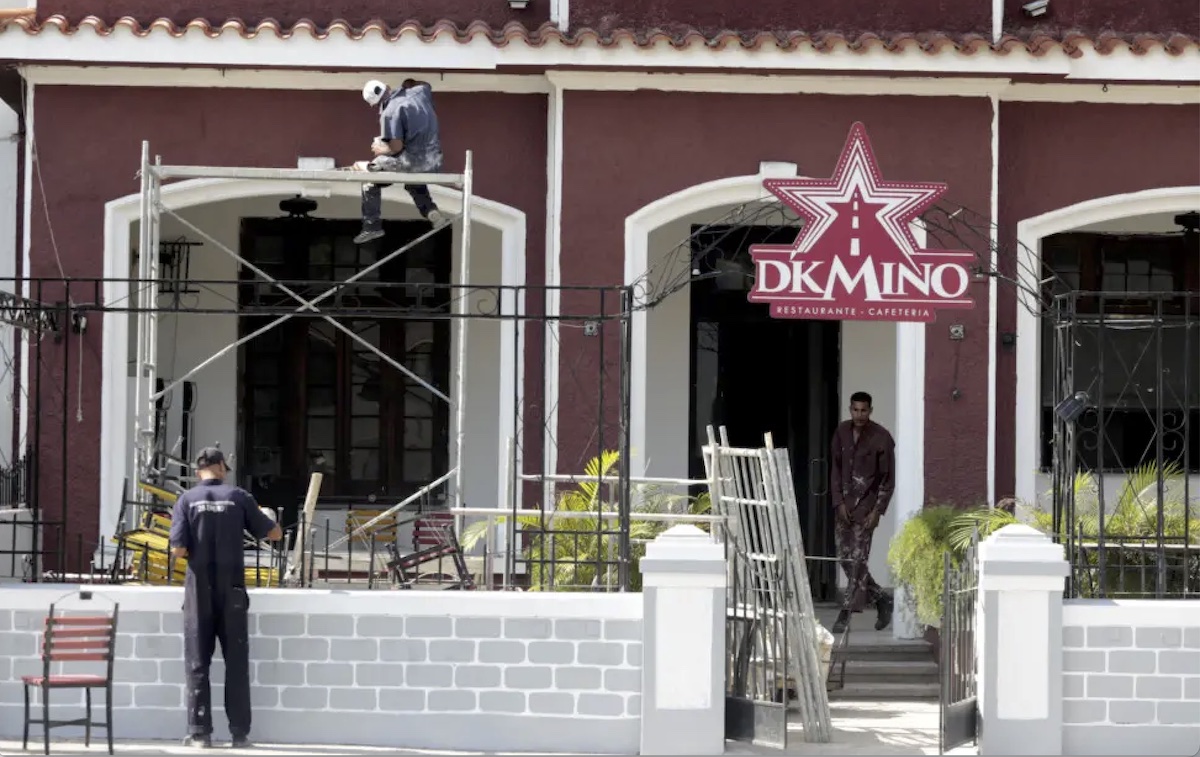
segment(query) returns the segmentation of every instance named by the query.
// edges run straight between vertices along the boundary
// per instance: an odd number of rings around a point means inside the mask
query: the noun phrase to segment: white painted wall
[[[470,507],[494,506],[502,473],[496,463],[500,454],[499,401],[496,389],[500,381],[501,322],[472,319],[467,326],[467,427],[464,444],[466,501]],[[193,314],[160,315],[158,372],[163,379],[178,378],[238,338],[237,315]],[[188,380],[196,382],[198,398],[192,436],[192,450],[219,440],[224,451],[237,455],[237,352],[236,348]],[[283,195],[210,203],[181,210],[181,217],[237,251],[240,217],[276,217],[281,215],[278,204]],[[168,240],[183,236],[205,244],[192,249],[190,269],[193,280],[237,280],[238,262],[169,215],[163,213],[161,239]],[[477,222],[472,230],[471,280],[476,285],[498,284],[501,280],[501,232]],[[358,218],[359,208],[354,198],[335,196],[319,199],[315,218]],[[228,298],[238,300],[235,285],[184,296],[184,306],[197,308],[229,306]],[[175,390],[168,413],[168,448],[180,435],[180,411],[183,406],[182,386]],[[387,218],[416,218],[410,205],[386,201],[384,213]],[[132,409],[134,344],[131,318],[128,397]],[[458,225],[454,227],[452,278],[457,278]],[[489,296],[482,292],[475,294],[477,313],[491,306]],[[456,430],[454,412],[450,413],[451,459]],[[239,456],[234,466],[246,471],[253,461]],[[334,513],[332,527],[341,529],[345,518]],[[127,431],[132,451],[133,423],[131,411]],[[131,228],[132,239],[137,242],[138,223]],[[453,386],[440,388],[454,398]],[[169,303],[169,295],[161,296],[160,304]],[[435,479],[446,471],[434,471]]]
[[[644,466],[635,474],[659,477],[686,478],[688,473],[690,416],[689,411],[690,361],[690,296],[686,286],[647,313],[647,389]],[[890,323],[847,322],[842,324],[841,391],[841,417],[848,417],[849,395],[862,389],[873,394],[875,410],[873,418],[896,434],[896,324]],[[656,289],[689,276],[687,255],[676,252],[688,239],[692,225],[718,222],[729,214],[730,207],[718,207],[666,224],[650,233],[648,246],[651,283]],[[872,574],[881,585],[892,586],[887,563],[887,546],[895,532],[898,509],[894,507],[877,529],[870,564]]]
[[[15,294],[15,282],[18,248],[16,236],[18,205],[17,185],[19,162],[17,135],[19,125],[17,113],[5,104],[0,102],[0,290]],[[16,330],[10,326],[0,325],[0,467],[6,467],[13,460],[12,438],[14,419],[13,392],[15,385],[13,358],[16,350]]]
[[[647,313],[647,386],[645,450],[640,458],[646,468],[633,474],[658,477],[687,478],[689,472],[690,376],[690,291],[685,287]],[[681,243],[687,244],[692,224],[716,221],[724,212],[713,212],[707,217],[696,216],[676,221],[658,228],[649,235],[650,267],[656,289],[663,282],[682,280],[690,274],[687,256],[675,254]]]
[[[843,322],[841,333],[841,358],[839,419],[849,419],[850,396],[857,391],[865,391],[872,395],[873,407],[872,420],[887,428],[894,438],[897,433],[896,417],[896,324],[888,322]],[[871,574],[881,586],[893,586],[887,562],[888,546],[897,529],[896,519],[901,511],[894,500],[886,517],[879,523],[874,536],[869,563]],[[845,576],[839,570],[839,585],[846,586]],[[904,474],[899,470],[896,477]]]

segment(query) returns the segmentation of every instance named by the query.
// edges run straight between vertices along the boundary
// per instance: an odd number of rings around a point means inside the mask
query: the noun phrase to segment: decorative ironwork
[[[62,308],[49,306],[38,301],[29,299],[6,291],[0,291],[0,323],[33,332],[40,332],[45,330],[58,331],[58,316]]]
[[[940,654],[939,752],[943,754],[961,745],[977,741],[980,717],[977,700],[977,664],[976,637],[978,583],[977,532],[960,563],[947,551],[944,557],[943,617],[939,632]]]
[[[373,318],[381,321],[454,323],[463,320],[517,323],[506,347],[519,356],[553,340],[570,341],[559,366],[559,395],[573,404],[560,410],[563,426],[585,429],[584,433],[557,439],[544,424],[545,406],[519,391],[522,386],[545,385],[541,361],[531,369],[517,359],[507,380],[516,388],[508,408],[514,421],[510,497],[502,509],[539,525],[516,539],[501,584],[513,588],[528,584],[532,575],[544,570],[562,579],[556,589],[622,591],[634,580],[631,533],[629,466],[617,465],[608,480],[603,513],[590,515],[590,533],[577,519],[562,517],[554,510],[563,495],[589,481],[544,469],[545,449],[553,444],[558,453],[558,470],[582,471],[588,461],[614,449],[623,461],[629,457],[629,288],[623,287],[462,286],[437,282],[279,282],[296,292],[305,286],[336,287],[347,296],[371,286],[372,297],[392,297],[389,307],[366,306],[352,295],[317,311],[266,302],[240,307],[236,299],[218,298],[194,307],[191,298],[139,298],[139,279],[46,278],[0,282],[0,288],[27,287],[33,295],[27,302],[71,301],[79,317],[210,313],[243,316],[289,316],[301,320]],[[4,557],[30,582],[66,575],[78,575],[80,580],[128,582],[149,571],[167,581],[174,574],[155,568],[157,541],[135,550],[84,535],[67,507],[79,489],[71,480],[77,455],[92,456],[77,446],[96,444],[74,432],[83,412],[81,386],[96,379],[99,366],[80,339],[43,340],[28,331],[28,378],[17,382],[17,394],[29,413],[29,433],[21,448],[41,453],[29,456],[24,497],[30,508],[35,541]],[[304,530],[317,532],[311,580],[326,584],[332,579],[367,588],[390,585],[338,567],[342,554],[325,555],[326,545],[344,539],[349,530],[323,516],[319,523],[305,523]],[[175,480],[155,474],[150,480],[129,482],[139,490],[162,495],[126,508],[121,528],[136,531],[146,512],[169,511],[169,500],[179,489]],[[384,560],[386,533],[367,533],[341,550],[367,565]],[[448,509],[449,499],[444,490],[423,499],[401,516]],[[565,549],[564,544],[596,536],[596,522],[603,522],[603,551]],[[393,503],[374,495],[329,505],[385,509]],[[194,286],[229,292],[248,283],[237,280],[192,280]],[[562,304],[558,315],[546,317],[541,306],[553,289]],[[30,305],[35,320],[60,312],[59,307]],[[556,541],[552,551],[533,548],[536,539]],[[297,523],[287,523],[288,545],[295,539]],[[130,569],[134,558],[149,562],[141,572]],[[482,560],[469,556],[473,571],[481,571]],[[112,291],[129,291],[129,297],[105,297]],[[252,477],[252,464],[234,470]],[[595,332],[595,338],[575,338],[587,329]],[[391,359],[403,359],[402,347],[395,347]],[[480,576],[480,583],[491,585],[491,574]],[[277,559],[264,554],[262,560],[274,565]],[[401,531],[401,547],[411,534]]]
[[[1053,532],[1065,547],[1074,572],[1067,591],[1074,597],[1200,597],[1200,489],[1195,482],[1200,462],[1200,294],[1175,292],[1072,292],[1056,296],[1051,331],[1053,342],[1053,384],[1060,399],[1050,421],[1053,425]]]
[[[183,236],[175,240],[159,242],[159,268],[162,278],[159,292],[177,297],[186,294],[197,294],[200,290],[190,283],[190,255],[192,248],[204,245],[199,242],[189,242]]]

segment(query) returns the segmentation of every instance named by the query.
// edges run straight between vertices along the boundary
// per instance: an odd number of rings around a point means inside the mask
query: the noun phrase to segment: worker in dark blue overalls
[[[216,643],[219,638],[225,662],[225,709],[235,748],[248,746],[251,721],[248,639],[248,596],[245,584],[243,532],[247,531],[256,539],[281,540],[283,530],[259,507],[250,493],[223,481],[230,471],[221,451],[213,446],[201,450],[196,461],[200,482],[176,501],[169,538],[174,558],[187,558],[184,601],[185,675],[187,684],[188,732],[184,746],[211,748],[212,717],[209,670]]]

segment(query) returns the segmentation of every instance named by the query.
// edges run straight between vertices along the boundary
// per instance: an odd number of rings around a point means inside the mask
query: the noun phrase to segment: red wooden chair
[[[103,688],[106,692],[106,721],[97,725],[107,730],[108,754],[113,755],[112,710],[112,691],[118,604],[113,602],[111,615],[64,615],[56,606],[62,603],[62,598],[51,605],[45,624],[41,654],[43,669],[41,675],[23,675],[25,711],[22,749],[27,749],[30,724],[40,723],[43,727],[45,754],[50,754],[49,735],[50,728],[82,724],[85,728],[85,745],[90,746],[92,723],[92,688]],[[64,721],[51,721],[49,708],[49,691],[57,689],[79,689],[85,689],[86,718]],[[51,673],[52,663],[58,663],[62,667],[71,662],[100,662],[106,665],[105,674]],[[31,720],[30,691],[35,687],[41,690],[43,716],[41,720]],[[91,591],[79,591],[80,600],[91,600],[93,595]]]
[[[454,529],[454,515],[448,512],[434,512],[420,515],[414,522],[412,535],[413,553],[401,556],[394,544],[386,545],[392,550],[392,558],[388,564],[394,579],[401,588],[411,588],[423,578],[434,578],[436,583],[443,584],[442,562],[448,559],[453,567],[457,579],[447,582],[447,588],[471,590],[475,588],[474,581],[469,571]],[[432,576],[427,572],[422,572],[419,568],[433,562],[439,563],[436,572]]]

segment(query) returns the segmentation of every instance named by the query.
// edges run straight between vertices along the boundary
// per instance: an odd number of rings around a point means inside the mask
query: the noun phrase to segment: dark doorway
[[[693,275],[706,276],[691,284],[691,382],[690,477],[705,477],[700,447],[706,442],[706,425],[726,426],[731,445],[750,447],[762,446],[764,433],[771,432],[776,446],[789,449],[806,555],[814,557],[834,556],[834,533],[828,497],[828,451],[839,413],[840,322],[771,319],[766,305],[747,301],[753,273],[748,248],[756,244],[786,244],[793,241],[798,230],[793,227],[741,226],[697,226],[692,229]],[[815,601],[833,601],[837,587],[834,562],[814,560],[808,566]]]
[[[238,481],[264,503],[280,509],[283,524],[294,524],[312,472],[324,473],[319,506],[363,505],[376,500],[392,504],[427,484],[447,469],[449,453],[449,415],[446,403],[323,318],[295,317],[244,344],[239,351],[239,450]],[[379,312],[397,308],[446,310],[448,291],[421,286],[387,287],[377,283],[431,284],[450,280],[451,234],[441,232],[365,277],[317,306],[337,310],[336,320],[444,393],[449,386],[450,338],[448,320],[379,318]],[[430,224],[422,221],[385,221],[386,236],[377,243],[359,246],[351,241],[360,229],[359,221],[298,217],[242,219],[241,255],[309,300],[427,231]],[[298,306],[295,300],[243,267],[239,289],[239,335],[252,332]],[[251,314],[262,308],[273,308],[270,315]]]

